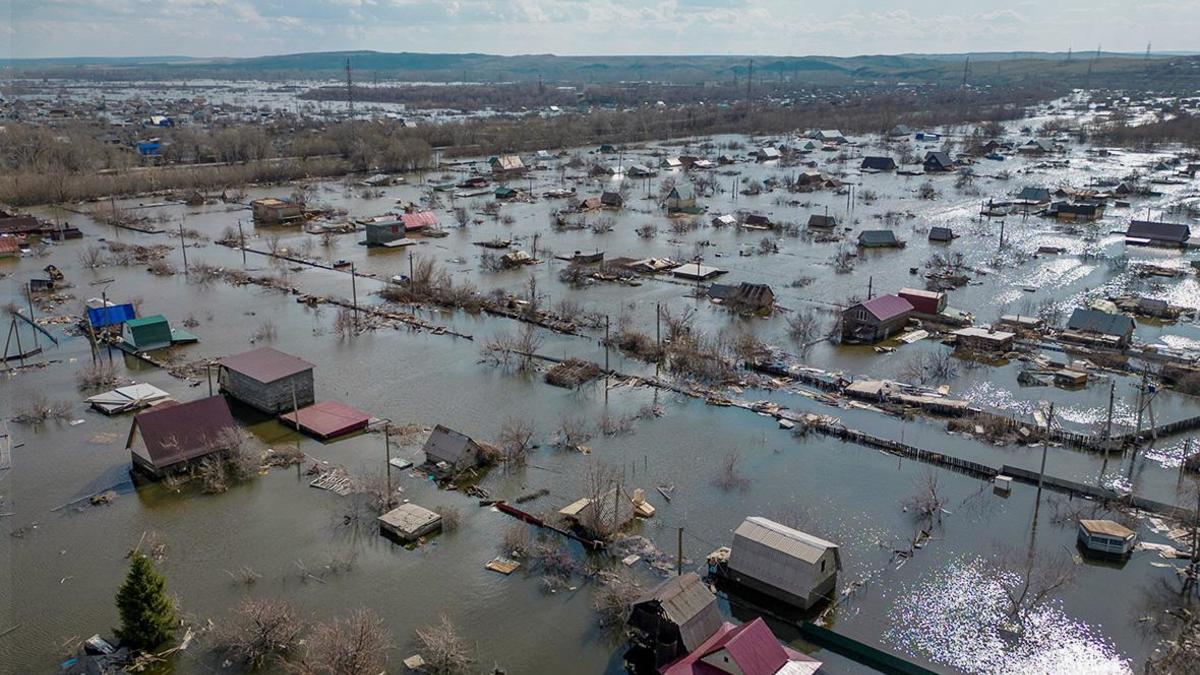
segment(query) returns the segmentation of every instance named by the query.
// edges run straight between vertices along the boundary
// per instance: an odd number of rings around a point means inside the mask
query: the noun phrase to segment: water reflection
[[[883,635],[884,641],[901,651],[925,657],[938,664],[966,672],[985,673],[1026,673],[1083,674],[1132,673],[1130,660],[1120,655],[1110,640],[1096,627],[1068,616],[1057,602],[1050,601],[1024,611],[1022,618],[1023,629],[1015,633],[1008,621],[1008,601],[1003,587],[1020,583],[1019,574],[993,568],[981,558],[968,558],[956,561],[918,582],[898,599],[889,617],[892,625]]]

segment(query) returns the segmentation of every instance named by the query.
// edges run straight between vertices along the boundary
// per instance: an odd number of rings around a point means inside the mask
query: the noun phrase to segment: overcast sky
[[[187,55],[192,56],[239,56],[356,49],[387,51],[590,54],[701,54],[844,55],[919,52],[1095,50],[1142,52],[1151,41],[1156,52],[1200,49],[1200,0],[957,0],[837,0],[829,3],[806,0],[0,0],[12,20],[0,22],[0,52],[10,57]]]

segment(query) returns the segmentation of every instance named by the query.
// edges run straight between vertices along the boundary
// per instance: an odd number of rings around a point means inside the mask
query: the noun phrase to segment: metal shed
[[[728,577],[734,581],[755,590],[766,593],[802,608],[810,607],[833,592],[836,584],[836,574],[841,568],[839,549],[836,544],[778,523],[763,517],[747,517],[735,531],[728,564]]]
[[[439,514],[412,503],[406,503],[378,518],[381,530],[384,534],[391,535],[404,542],[410,542],[437,530],[441,528],[442,518]]]

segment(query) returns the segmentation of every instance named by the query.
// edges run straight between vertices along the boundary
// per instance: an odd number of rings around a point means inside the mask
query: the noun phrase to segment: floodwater
[[[343,339],[333,329],[334,309],[306,307],[285,294],[252,286],[190,283],[184,275],[154,277],[138,266],[82,269],[77,254],[100,239],[176,245],[168,259],[182,268],[178,238],[116,230],[67,213],[86,239],[49,247],[48,255],[1,263],[4,303],[20,299],[20,284],[51,262],[66,271],[75,298],[50,313],[71,315],[90,296],[140,302],[141,314],[164,313],[177,325],[192,317],[200,343],[174,349],[183,362],[242,352],[268,320],[277,331],[268,344],[316,363],[317,399],[336,399],[398,424],[444,425],[490,440],[510,416],[533,421],[541,444],[523,470],[491,473],[482,484],[494,497],[511,499],[544,487],[551,493],[524,506],[533,513],[558,508],[581,496],[584,468],[592,461],[616,466],[626,488],[644,487],[659,512],[640,531],[670,553],[681,526],[690,569],[729,539],[745,515],[775,516],[841,544],[840,589],[862,582],[830,615],[834,629],[944,671],[1130,672],[1139,668],[1153,648],[1136,621],[1145,590],[1156,578],[1174,576],[1143,551],[1121,568],[1079,562],[1075,581],[1033,612],[1016,640],[1001,631],[999,552],[1012,548],[1046,556],[1074,546],[1074,522],[1055,516],[1080,505],[1021,484],[1005,498],[979,480],[938,469],[946,511],[930,542],[901,564],[892,549],[906,548],[921,525],[900,506],[931,470],[926,465],[815,435],[800,438],[778,429],[770,417],[644,388],[589,386],[573,392],[480,361],[483,341],[521,326],[505,319],[423,310],[421,315],[476,339],[385,328]],[[14,467],[0,475],[3,536],[0,627],[0,664],[12,672],[50,671],[72,639],[108,633],[117,621],[112,599],[126,568],[125,554],[150,532],[167,544],[161,570],[190,620],[223,624],[241,597],[286,596],[317,621],[366,605],[381,614],[393,635],[392,665],[415,651],[413,630],[445,613],[473,645],[480,665],[499,664],[513,673],[619,673],[623,646],[597,624],[588,583],[549,595],[525,569],[507,578],[484,570],[511,519],[402,471],[393,476],[406,497],[429,508],[458,507],[462,526],[412,551],[339,525],[347,499],[311,487],[294,469],[277,469],[217,496],[128,485],[127,416],[110,418],[85,410],[74,373],[92,359],[85,339],[64,336],[42,357],[47,367],[1,376],[0,402],[6,418],[33,394],[72,402],[69,417],[34,428],[11,423]],[[961,235],[949,248],[988,273],[950,294],[950,306],[974,312],[980,324],[1051,297],[1067,309],[1106,291],[1132,289],[1200,307],[1196,276],[1144,283],[1118,257],[1180,265],[1179,253],[1126,248],[1120,235],[1132,213],[1112,208],[1093,242],[1034,217],[1005,222],[1006,250],[997,257],[999,221],[978,220],[979,203],[1032,185],[1085,184],[1088,175],[1121,176],[1162,156],[1130,153],[1097,158],[1072,145],[1069,167],[1018,158],[976,165],[977,173],[1011,172],[1011,179],[976,178],[976,195],[955,189],[953,176],[856,175],[857,159],[844,164],[857,188],[879,194],[870,205],[828,192],[733,197],[729,185],[801,169],[740,162],[717,174],[726,192],[704,201],[710,211],[695,231],[674,234],[639,180],[625,210],[588,215],[615,219],[611,233],[550,230],[551,200],[504,205],[512,225],[482,215],[483,224],[454,228],[447,198],[439,212],[450,236],[421,240],[412,253],[434,258],[460,282],[523,293],[532,274],[550,306],[569,296],[587,311],[622,316],[653,333],[656,305],[695,312],[693,326],[710,333],[748,331],[791,351],[785,318],[737,320],[680,284],[647,279],[638,287],[603,284],[573,290],[557,280],[563,264],[544,253],[604,250],[608,256],[689,258],[699,249],[707,262],[730,271],[721,282],[769,282],[783,307],[827,309],[853,294],[890,292],[919,283],[908,271],[929,258],[928,226],[948,225]],[[708,226],[710,216],[745,208],[799,224],[827,208],[859,230],[877,226],[886,211],[906,213],[897,228],[908,248],[864,254],[851,274],[835,274],[829,262],[840,245],[780,236],[776,255],[738,255],[756,248],[763,234]],[[951,393],[1026,418],[1041,401],[1054,401],[1064,427],[1091,430],[1107,414],[1108,381],[1076,391],[1018,386],[1016,366],[960,368]],[[833,409],[786,391],[750,391],[743,394],[842,418],[850,426],[965,459],[1037,469],[1040,448],[1000,447],[947,433],[938,420],[899,420],[865,411]],[[1184,440],[1175,436],[1135,455],[1102,457],[1064,448],[1049,449],[1047,473],[1093,484],[1120,485],[1151,498],[1175,502]],[[380,252],[358,245],[361,233],[338,236],[329,250],[316,237],[286,230],[280,245],[324,259],[356,262],[358,300],[373,305],[384,279],[408,272],[405,250]],[[369,433],[329,444],[299,438],[273,422],[251,428],[269,446],[298,444],[309,457],[365,473],[383,471],[383,437]],[[928,340],[887,353],[822,343],[801,358],[823,369],[898,378],[910,353],[947,348]],[[652,403],[662,406],[663,417],[637,420],[630,434],[592,438],[590,456],[554,449],[549,440],[561,419],[631,414]],[[315,183],[315,200],[365,218],[420,199],[422,175],[369,199],[337,180]],[[214,238],[241,220],[252,233],[248,210],[217,204],[194,208],[174,204],[141,210]],[[545,263],[514,272],[484,273],[475,242],[510,237],[527,250],[536,232]],[[255,274],[279,273],[307,292],[351,297],[350,275],[311,267],[296,273],[251,253],[245,267]],[[115,353],[114,362],[129,376],[190,400],[208,392]],[[604,361],[600,332],[581,338],[544,332],[543,353]],[[223,662],[204,635],[172,661],[177,673],[211,672]],[[1139,340],[1194,346],[1200,338],[1196,325],[1138,325]],[[243,268],[240,252],[205,241],[188,248],[188,262]],[[531,174],[535,193],[565,183],[590,196],[609,185],[608,179],[572,181],[553,169]],[[1196,399],[1164,392],[1154,403],[1159,423],[1197,414]],[[722,460],[735,450],[749,485],[727,492],[714,483]],[[775,626],[781,636],[826,662],[831,674],[864,670]],[[1134,379],[1115,377],[1119,427],[1133,427]],[[1157,212],[1196,187],[1163,185],[1164,196],[1134,200],[1133,213]],[[120,495],[108,506],[72,502],[112,486]],[[612,367],[630,374],[653,369],[612,352]],[[914,190],[928,178],[938,187],[937,200],[919,200]],[[1042,244],[1066,247],[1061,256],[1026,258]],[[633,229],[648,222],[660,225],[656,239],[639,239]],[[608,162],[648,161],[651,145]],[[254,188],[248,198],[287,194],[288,188]],[[658,498],[655,485],[676,485],[671,503]],[[259,576],[250,586],[234,579],[247,567]],[[832,154],[816,153],[823,170],[837,169]],[[712,143],[752,145],[744,136],[712,139]],[[420,460],[419,444],[392,453]],[[265,250],[266,231],[259,230],[249,244]],[[656,575],[640,564],[635,571],[648,584]],[[1147,541],[1167,541],[1143,526]],[[456,201],[478,211],[477,198]]]

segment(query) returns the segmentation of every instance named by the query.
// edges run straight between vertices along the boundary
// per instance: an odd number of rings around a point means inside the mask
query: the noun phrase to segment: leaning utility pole
[[[968,77],[970,73],[970,59],[968,54],[965,61],[962,82],[962,87],[966,87],[968,82]]]

